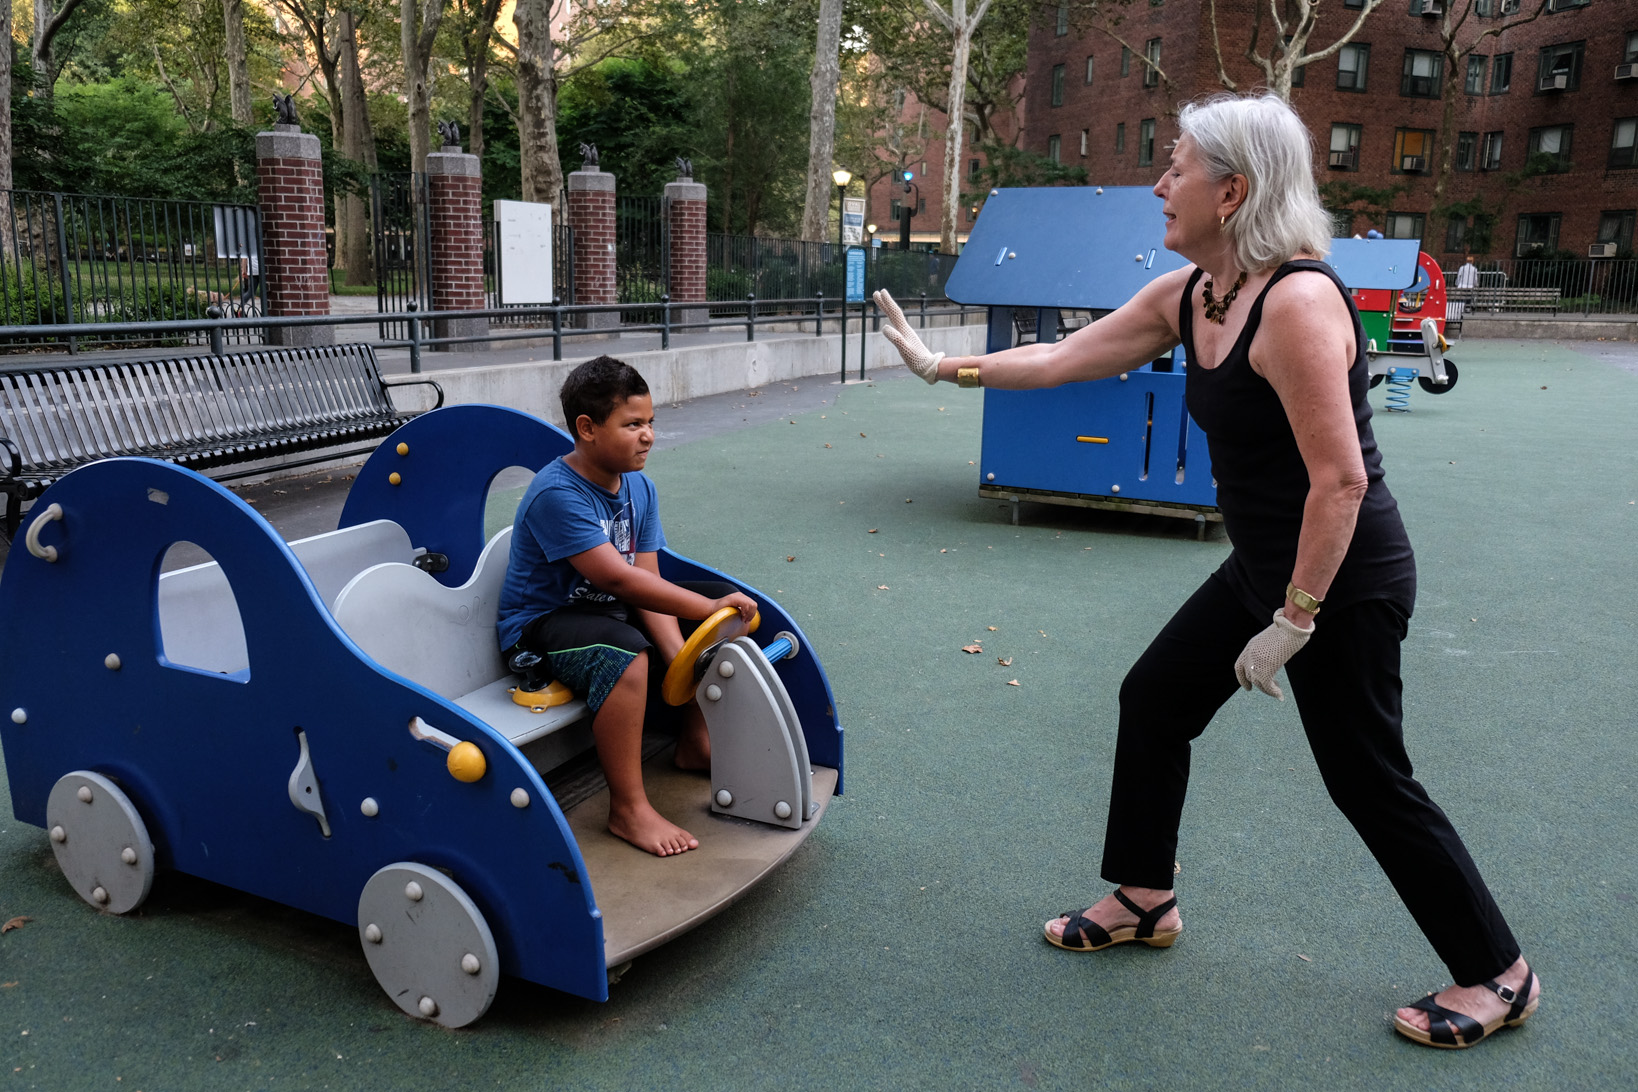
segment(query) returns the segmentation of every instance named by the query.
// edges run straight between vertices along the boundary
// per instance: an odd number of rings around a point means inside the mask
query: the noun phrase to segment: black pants
[[[1458,985],[1473,985],[1494,977],[1517,960],[1520,950],[1454,827],[1414,776],[1401,731],[1400,645],[1407,631],[1408,616],[1391,602],[1375,600],[1321,613],[1313,639],[1287,664],[1286,673],[1307,737],[1330,796],[1359,833]],[[1232,666],[1248,640],[1270,622],[1249,612],[1215,574],[1178,611],[1129,672],[1120,691],[1120,720],[1102,872],[1108,882],[1165,890],[1172,888],[1178,829],[1188,781],[1191,743],[1238,688]]]

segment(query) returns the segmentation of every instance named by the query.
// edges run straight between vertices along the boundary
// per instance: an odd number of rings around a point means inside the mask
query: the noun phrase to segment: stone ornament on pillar
[[[569,174],[566,182],[569,223],[574,235],[573,263],[575,304],[616,304],[616,182],[614,174],[599,170],[596,146],[582,144],[583,168]],[[576,325],[592,329],[611,329],[619,326],[619,313],[610,311],[576,316]]]
[[[427,155],[427,165],[430,230],[429,259],[433,310],[483,310],[486,304],[483,257],[481,170],[479,157],[459,151],[459,128],[452,122],[439,123],[439,131],[445,142],[443,150]],[[489,330],[488,318],[435,319],[434,338],[484,336]],[[434,346],[439,351],[487,350],[490,342],[470,342]]]
[[[256,134],[259,201],[262,219],[262,246],[259,256],[242,259],[242,277],[265,277],[269,316],[330,315],[328,262],[324,218],[325,209],[320,144],[316,136],[302,132],[296,122],[292,97],[275,95],[274,102],[279,119],[272,130]],[[270,328],[267,338],[271,344],[290,346],[335,343],[335,331],[333,326]]]

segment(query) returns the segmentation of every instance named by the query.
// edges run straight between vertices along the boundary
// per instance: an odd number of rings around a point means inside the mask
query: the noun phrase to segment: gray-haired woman
[[[1466,1047],[1533,1014],[1541,988],[1453,826],[1413,776],[1402,740],[1400,650],[1416,595],[1413,555],[1370,428],[1366,340],[1348,291],[1324,262],[1332,229],[1314,184],[1310,135],[1294,112],[1276,97],[1222,97],[1184,107],[1170,165],[1155,187],[1166,221],[1165,245],[1194,264],[1154,279],[1116,312],[1056,343],[1028,345],[980,357],[948,358],[927,351],[886,292],[875,297],[890,319],[885,334],[922,379],[1005,389],[1039,388],[1112,376],[1184,345],[1188,411],[1206,432],[1231,554],[1167,624],[1127,675],[1120,692],[1120,719],[1101,875],[1119,889],[1088,908],[1045,923],[1047,941],[1084,953],[1131,941],[1169,947],[1182,932],[1171,880],[1192,742],[1239,686],[1283,698],[1275,673],[1285,667],[1311,748],[1333,801],[1354,825],[1457,983],[1396,1013],[1395,1029],[1429,1046]]]

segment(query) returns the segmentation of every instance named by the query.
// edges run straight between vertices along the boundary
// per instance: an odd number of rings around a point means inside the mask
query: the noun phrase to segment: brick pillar
[[[689,178],[680,178],[664,187],[667,204],[669,243],[669,293],[673,306],[673,320],[680,323],[702,322],[708,319],[708,308],[674,309],[679,302],[705,301],[707,297],[706,268],[706,224],[707,188]]]
[[[483,227],[481,217],[481,170],[478,157],[460,152],[459,145],[445,145],[441,151],[429,154],[426,161],[431,236],[429,249],[432,304],[434,310],[480,310],[486,306],[483,260]],[[442,319],[434,322],[434,337],[460,337],[487,334],[490,325],[487,318]],[[435,345],[436,350],[451,351],[488,350],[488,342]]]
[[[292,124],[276,124],[272,130],[256,134],[260,209],[262,214],[262,249],[258,262],[261,275],[266,278],[268,313],[273,316],[330,315],[328,267],[325,240],[323,180],[319,139]],[[268,341],[278,345],[334,344],[334,326],[271,328]]]
[[[567,180],[568,219],[574,234],[574,290],[576,304],[612,304],[616,302],[616,187],[614,174],[591,168],[570,173]],[[577,316],[577,325],[589,328],[618,327],[620,317],[615,311]]]

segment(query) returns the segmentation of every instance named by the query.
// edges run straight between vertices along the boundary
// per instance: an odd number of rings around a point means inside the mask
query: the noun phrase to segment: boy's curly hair
[[[606,355],[601,355],[579,365],[570,372],[559,393],[566,424],[572,435],[578,416],[585,415],[595,424],[600,424],[608,418],[617,404],[632,397],[649,394],[649,388],[642,376],[633,368],[624,362]]]

